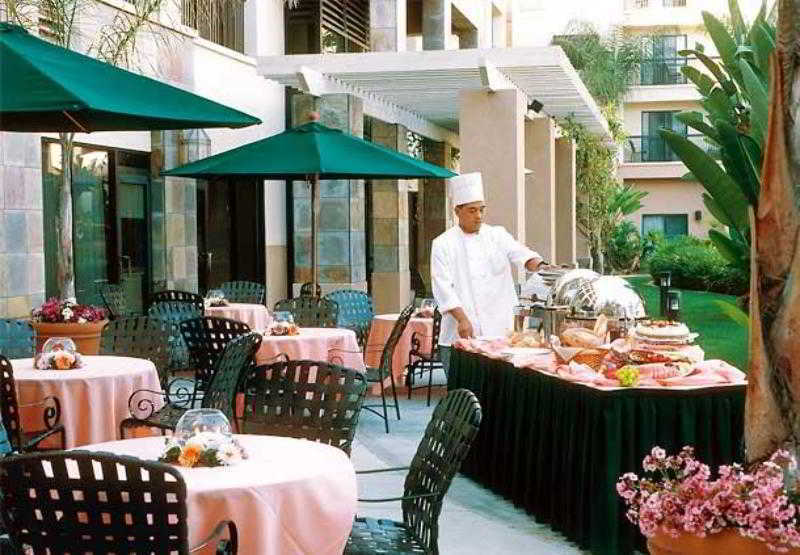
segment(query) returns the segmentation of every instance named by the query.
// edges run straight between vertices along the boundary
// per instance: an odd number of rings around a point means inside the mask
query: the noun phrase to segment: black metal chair
[[[204,310],[204,301],[203,297],[195,293],[177,290],[167,290],[153,293],[151,297],[151,305],[163,302],[169,302],[184,303],[192,305],[202,313]]]
[[[306,360],[279,361],[268,365],[261,365],[250,370],[244,382],[245,406],[239,429],[241,433],[269,435],[307,439],[338,447],[349,455],[367,388],[366,380],[361,372],[324,362]]]
[[[247,281],[228,281],[222,283],[219,288],[224,292],[226,300],[236,303],[264,304],[265,290],[264,285],[255,282]]]
[[[220,522],[211,535],[197,546],[190,548],[188,538],[186,484],[180,471],[167,464],[107,453],[76,450],[11,456],[0,460],[0,488],[2,495],[0,514],[8,530],[14,550],[19,553],[177,553],[182,555],[197,552],[216,541],[217,553],[236,554],[238,549],[238,536],[235,524],[229,520]],[[220,540],[226,529],[230,538]]]
[[[100,293],[111,320],[128,317],[136,315],[128,306],[124,291],[120,284],[103,283],[100,287]]]
[[[425,298],[429,296],[425,283],[419,271],[415,268],[410,269],[410,279],[411,289],[414,293],[412,299],[418,299]]]
[[[335,302],[325,298],[306,296],[302,296],[291,299],[286,299],[278,301],[274,307],[274,311],[287,311],[292,313],[295,324],[301,327],[310,327],[333,328],[337,327],[338,315],[339,308]]]
[[[0,353],[10,359],[25,358],[33,357],[35,353],[36,339],[34,330],[28,320],[16,319],[0,319]]]
[[[174,335],[176,326],[167,320],[158,317],[141,316],[137,317],[120,318],[110,322],[103,328],[99,354],[105,355],[127,356],[150,360],[155,365],[162,387],[166,389],[169,383],[170,356],[169,349],[169,337]]]
[[[437,307],[434,311],[433,319],[432,336],[419,335],[416,331],[411,336],[411,348],[409,352],[409,364],[406,378],[408,389],[408,399],[410,399],[412,390],[425,386],[414,386],[414,380],[417,375],[422,378],[425,372],[429,373],[427,388],[427,406],[430,406],[433,381],[433,372],[437,369],[444,369],[439,353],[439,347],[438,343],[441,327],[442,316]],[[431,350],[429,351],[423,348],[424,339],[431,339]]]
[[[348,289],[343,289],[327,294],[324,298],[336,302],[338,306],[338,316],[337,327],[353,330],[356,334],[359,345],[363,351],[366,346],[374,314],[374,309],[371,297],[363,291]]]
[[[180,333],[188,349],[192,367],[194,371],[194,387],[192,399],[192,405],[196,402],[198,393],[205,392],[213,379],[215,363],[230,341],[251,332],[250,328],[246,323],[226,318],[205,316],[183,321],[179,324]]]
[[[301,285],[300,296],[311,296],[322,297],[322,292],[321,286],[318,282],[315,290],[314,290],[311,282],[306,282]],[[312,290],[314,291],[312,294]]]
[[[419,553],[438,555],[438,521],[444,497],[472,442],[478,431],[482,417],[481,408],[477,398],[470,390],[460,389],[450,392],[436,407],[415,455],[409,467],[390,468],[358,472],[358,474],[368,474],[408,469],[402,497],[378,499],[359,499],[360,502],[377,502],[402,501],[403,522],[357,517],[344,551],[347,555],[362,555],[378,553],[406,554]]]
[[[0,416],[2,416],[2,423],[8,435],[12,450],[20,452],[27,452],[39,449],[39,445],[45,440],[52,437],[59,437],[59,444],[58,449],[65,449],[65,427],[60,423],[61,411],[59,399],[54,396],[49,396],[35,402],[19,405],[17,397],[13,369],[8,359],[0,354]],[[20,408],[42,407],[42,421],[45,428],[34,430],[23,430],[21,424]]]
[[[159,301],[150,305],[148,312],[149,316],[162,319],[172,324],[172,331],[168,339],[169,357],[169,370],[174,371],[188,369],[190,365],[190,358],[189,353],[178,326],[183,321],[198,318],[203,316],[204,309],[200,309],[193,303],[178,301]]]
[[[234,418],[236,398],[246,371],[253,363],[253,358],[261,343],[262,337],[259,333],[249,333],[230,341],[214,364],[213,377],[202,399],[201,408],[214,408],[223,412],[236,429],[238,420]],[[175,393],[142,389],[132,393],[128,402],[131,417],[123,420],[120,424],[120,437],[125,438],[125,429],[139,427],[152,427],[163,431],[173,430],[181,416],[192,406],[187,402],[193,393],[189,391],[179,391]],[[165,405],[158,410],[153,400],[154,396],[165,397]]]

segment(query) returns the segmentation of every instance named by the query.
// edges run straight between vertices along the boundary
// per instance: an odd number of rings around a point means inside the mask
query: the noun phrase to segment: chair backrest
[[[196,307],[202,313],[204,310],[204,301],[203,297],[195,293],[184,291],[172,290],[154,292],[151,298],[151,304],[155,304],[161,302],[177,302],[190,304]]]
[[[410,304],[400,313],[384,346],[381,356],[380,365],[384,372],[388,375],[392,373],[392,363],[395,349],[408,324],[409,321],[415,309],[413,304]]]
[[[103,283],[100,287],[100,293],[104,303],[110,315],[111,319],[115,319],[129,316],[132,313],[128,307],[124,291],[120,284]]]
[[[35,332],[28,320],[16,319],[0,319],[0,353],[10,359],[33,357],[35,352]]]
[[[362,291],[349,289],[343,289],[327,294],[324,298],[331,300],[337,303],[338,307],[338,319],[337,326],[354,330],[358,338],[359,344],[362,348],[366,345],[367,339],[374,316],[374,308],[372,299],[368,294]]]
[[[274,307],[274,311],[288,311],[292,313],[295,323],[301,327],[318,327],[333,328],[337,326],[338,316],[338,307],[337,303],[325,298],[306,296],[302,296],[291,299],[285,299],[277,302]]]
[[[203,397],[201,408],[213,408],[222,411],[232,423],[235,419],[235,411],[236,399],[247,370],[253,366],[254,356],[260,346],[263,337],[260,333],[251,332],[233,339],[229,342],[215,362],[212,372],[213,376]]]
[[[434,356],[438,353],[439,345],[439,338],[441,330],[442,315],[437,306],[434,310],[433,320],[432,339],[432,347],[431,352]]]
[[[150,360],[156,367],[162,386],[166,386],[170,361],[169,344],[169,337],[174,334],[176,325],[163,318],[145,316],[116,319],[105,325],[102,332],[100,350],[100,354],[109,355],[128,356]]]
[[[301,285],[300,292],[300,296],[311,296],[322,297],[322,292],[321,286],[318,282],[315,290],[314,290],[311,282],[306,282]]]
[[[167,464],[107,453],[78,451],[53,451],[0,458],[0,490],[2,494],[0,513],[12,541],[22,553],[28,545],[31,553],[189,553],[185,481],[179,471]]]
[[[8,435],[1,421],[0,424],[0,459],[13,451]],[[3,553],[1,546],[0,548],[0,553]]]
[[[246,396],[245,411],[239,427],[240,433],[250,433],[307,439],[338,447],[349,455],[368,384],[363,374],[355,370],[323,362],[303,360],[277,362],[267,365],[258,366],[248,372],[243,384]]]
[[[441,511],[443,498],[468,451],[478,431],[482,416],[481,408],[477,397],[466,388],[450,391],[439,403],[435,409],[412,461],[404,485],[404,496],[436,493],[434,496],[403,500],[402,505],[404,522],[426,549],[427,553],[438,553],[438,519]]]
[[[9,442],[14,450],[19,450],[22,444],[21,437],[21,427],[18,403],[12,366],[6,356],[0,355],[0,416],[8,437]]]
[[[222,283],[220,289],[224,292],[226,300],[236,303],[264,304],[265,289],[264,285],[255,282],[247,281],[228,281]]]
[[[206,316],[183,321],[179,325],[181,335],[188,349],[195,373],[196,387],[205,391],[211,382],[214,375],[215,365],[223,352],[232,340],[251,332],[250,328],[246,323],[226,318]]]
[[[148,314],[151,316],[165,319],[173,323],[178,324],[182,321],[203,316],[204,311],[203,307],[198,308],[194,303],[190,303],[179,301],[159,301],[152,303],[148,310]]]

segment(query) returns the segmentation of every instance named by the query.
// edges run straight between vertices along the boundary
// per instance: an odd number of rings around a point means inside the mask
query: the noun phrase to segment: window
[[[626,140],[624,146],[624,162],[629,163],[656,162],[671,162],[679,160],[659,134],[659,130],[668,129],[684,136],[714,158],[719,158],[718,148],[707,140],[705,136],[699,133],[688,133],[688,127],[676,118],[678,111],[642,111],[641,116],[641,136],[629,136]]]
[[[239,52],[244,52],[244,0],[182,0],[182,23],[197,30],[200,36],[205,39]]]
[[[688,235],[688,214],[663,214],[659,215],[642,215],[642,235],[645,235],[652,231],[660,232],[667,238],[685,235]]]
[[[369,6],[367,0],[301,0],[296,7],[285,11],[285,20],[286,54],[338,53],[345,52],[364,52],[370,50],[370,29]]]
[[[640,66],[639,79],[638,85],[662,85],[683,84],[687,82],[685,77],[680,70],[687,62],[686,58],[677,53],[687,48],[687,35],[658,35],[650,38],[647,45],[647,53]]]

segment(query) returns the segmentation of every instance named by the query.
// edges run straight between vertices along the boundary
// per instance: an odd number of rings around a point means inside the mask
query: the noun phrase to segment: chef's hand
[[[457,321],[457,331],[460,338],[470,338],[474,337],[474,331],[472,325],[465,312],[462,307],[456,307],[450,311],[452,315]]]
[[[528,271],[532,272],[536,272],[542,270],[550,268],[550,265],[546,262],[545,262],[540,258],[532,258],[526,262],[525,267]]]

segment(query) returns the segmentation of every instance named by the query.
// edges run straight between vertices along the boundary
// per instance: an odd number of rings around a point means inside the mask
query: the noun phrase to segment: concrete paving
[[[447,494],[439,521],[440,527],[439,549],[442,554],[579,554],[584,552],[547,526],[536,522],[532,516],[473,481],[459,474],[454,480]],[[386,434],[382,420],[370,412],[362,411],[352,455],[353,463],[357,470],[402,466],[406,466],[412,458],[429,420],[435,403],[445,393],[444,387],[435,388],[431,407],[425,407],[425,389],[415,391],[411,400],[407,400],[405,389],[401,390],[401,420],[390,419],[390,434]],[[382,474],[359,476],[359,497],[365,498],[401,496],[405,471]],[[374,504],[359,503],[358,515],[403,520],[399,502]],[[367,403],[375,402],[376,397],[370,396]],[[441,384],[445,376],[437,376]]]

